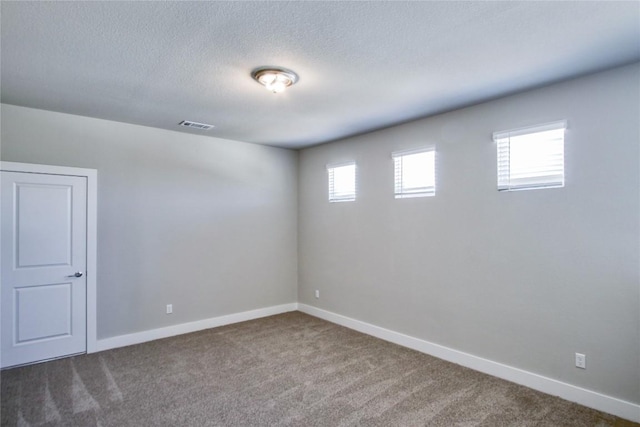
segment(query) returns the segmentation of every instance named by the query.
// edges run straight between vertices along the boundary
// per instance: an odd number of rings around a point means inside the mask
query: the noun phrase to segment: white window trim
[[[538,125],[529,126],[506,130],[494,132],[493,135],[493,140],[502,139],[506,138],[510,136],[515,137],[528,134],[552,130],[567,129],[567,120],[558,120],[560,121],[549,122]]]
[[[326,165],[328,186],[328,198],[329,202],[333,203],[340,202],[348,202],[355,201],[357,196],[358,182],[358,170],[357,165],[355,161],[350,161],[348,162],[334,163]],[[354,166],[354,191],[352,195],[341,196],[337,197],[332,193],[331,178],[332,169],[343,167],[346,166]]]
[[[392,152],[391,156],[394,162],[394,197],[398,199],[435,196],[436,186],[436,150],[435,146],[428,146],[430,147],[425,147],[396,151]],[[428,152],[433,152],[434,158],[434,163],[433,167],[434,175],[434,183],[433,187],[429,187],[405,191],[398,189],[396,175],[396,159],[400,157],[422,153],[426,153]]]
[[[497,156],[497,161],[500,162],[500,141],[516,137],[548,131],[559,130],[567,131],[567,120],[560,120],[560,121],[550,122],[538,125],[531,126],[495,132],[493,134],[493,139],[496,144]],[[500,169],[501,165],[498,162],[497,169],[498,191],[516,191],[542,189],[555,188],[560,188],[565,186],[565,179],[564,174],[565,170],[564,163],[564,146],[565,142],[563,137],[563,147],[562,154],[563,158],[562,173],[562,180],[554,180],[545,183],[543,176],[539,177],[539,181],[535,182],[537,178],[531,178],[531,182],[527,183],[526,181],[519,184],[512,185],[510,177],[508,183],[501,182],[502,173]]]

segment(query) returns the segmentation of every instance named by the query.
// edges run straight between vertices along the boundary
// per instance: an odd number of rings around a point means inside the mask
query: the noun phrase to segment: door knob
[[[83,276],[83,272],[77,272],[72,275],[66,277],[73,277],[78,278]]]

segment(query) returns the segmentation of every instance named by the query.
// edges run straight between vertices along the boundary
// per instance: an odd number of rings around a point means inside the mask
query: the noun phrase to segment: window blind
[[[567,123],[563,121],[527,128],[494,133],[494,140],[497,144],[497,165],[498,191],[504,191],[541,188],[564,187],[564,134]]]
[[[395,198],[403,198],[431,196],[435,194],[435,149],[422,149],[418,150],[395,152],[392,155],[394,162],[394,188]]]
[[[356,198],[356,166],[355,162],[350,162],[337,165],[327,165],[328,177],[328,184],[329,202],[339,202],[354,201]]]

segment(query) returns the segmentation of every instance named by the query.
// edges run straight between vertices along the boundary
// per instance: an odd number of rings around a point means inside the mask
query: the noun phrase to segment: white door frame
[[[97,268],[97,170],[81,168],[22,163],[0,161],[0,170],[5,171],[57,175],[64,175],[86,177],[87,181],[87,220],[86,273],[87,293],[86,309],[87,353],[92,353],[97,351]]]

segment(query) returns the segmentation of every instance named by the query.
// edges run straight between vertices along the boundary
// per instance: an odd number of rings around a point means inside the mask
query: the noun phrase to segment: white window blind
[[[395,198],[402,198],[432,196],[435,195],[435,149],[421,149],[416,150],[397,152],[393,153],[394,166]]]
[[[504,191],[544,188],[564,187],[564,134],[566,127],[566,121],[552,123],[523,129],[493,133],[494,140],[497,144],[497,159],[498,191]]]
[[[355,162],[350,162],[337,165],[327,165],[328,177],[329,201],[332,202],[337,202],[354,201],[356,198],[356,166]]]

